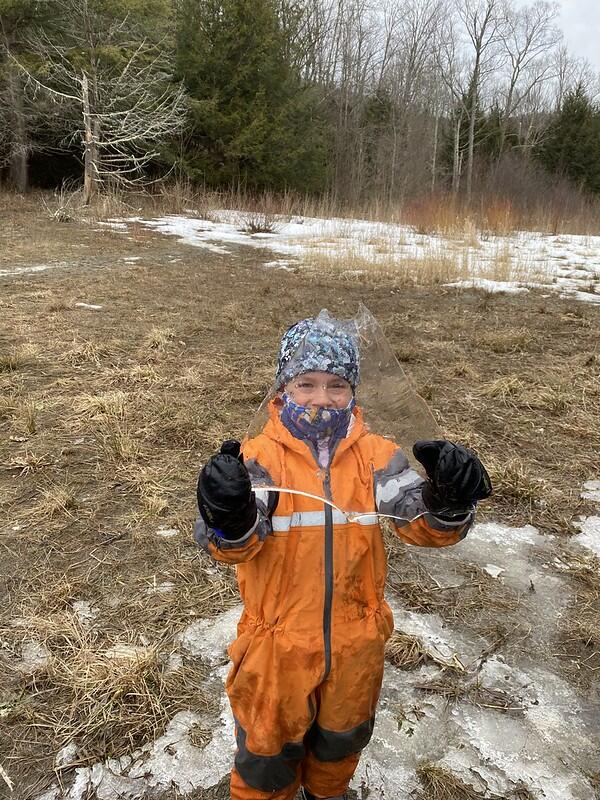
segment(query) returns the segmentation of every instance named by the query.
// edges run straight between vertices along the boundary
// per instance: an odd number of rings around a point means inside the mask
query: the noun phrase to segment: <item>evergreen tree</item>
[[[177,45],[178,77],[183,79],[189,95],[192,122],[182,166],[192,177],[212,185],[238,183],[254,188],[293,189],[311,191],[321,189],[325,176],[325,156],[322,124],[315,110],[315,99],[311,88],[304,86],[289,57],[290,49],[274,0],[181,0]]]
[[[29,183],[29,158],[32,153],[43,148],[42,140],[45,133],[45,119],[41,108],[30,101],[25,91],[25,81],[15,59],[26,61],[36,57],[28,38],[35,27],[43,24],[49,27],[57,5],[51,0],[43,4],[35,0],[0,0],[0,166],[8,167],[9,178],[12,184],[21,191],[26,191]]]
[[[593,192],[600,193],[600,111],[590,101],[583,87],[579,85],[576,89],[566,94],[564,101],[558,113],[549,125],[546,135],[537,150],[536,155],[544,167],[551,172],[558,173],[566,176],[582,187]]]

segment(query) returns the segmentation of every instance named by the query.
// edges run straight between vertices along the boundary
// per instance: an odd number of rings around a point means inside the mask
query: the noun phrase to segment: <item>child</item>
[[[239,443],[227,441],[202,470],[198,485],[199,519],[194,533],[199,544],[217,560],[235,565],[244,606],[236,640],[228,651],[233,664],[227,680],[227,690],[236,724],[237,751],[231,778],[231,800],[292,800],[301,785],[304,799],[344,800],[362,751],[370,739],[383,676],[385,643],[393,631],[393,617],[384,597],[387,559],[375,512],[394,516],[399,537],[408,544],[430,547],[453,545],[464,537],[473,521],[475,502],[491,494],[489,478],[477,456],[464,448],[445,441],[418,442],[413,451],[430,478],[424,481],[393,442],[367,430],[354,398],[359,378],[359,355],[356,343],[341,325],[325,328],[310,318],[294,325],[282,336],[277,369],[278,394],[270,406],[270,418],[261,434],[245,443],[241,456]],[[345,515],[315,498],[281,492],[252,491],[252,483],[290,488],[329,499],[339,508],[366,513]]]

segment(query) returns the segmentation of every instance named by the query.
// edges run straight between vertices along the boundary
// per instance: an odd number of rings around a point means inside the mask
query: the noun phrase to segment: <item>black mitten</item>
[[[233,540],[240,538],[252,528],[257,518],[257,508],[249,474],[243,462],[243,457],[240,452],[240,443],[234,440],[228,440],[222,444],[220,452],[209,459],[200,474],[197,487],[197,495],[199,511],[206,524],[220,533],[224,538]]]
[[[452,518],[468,513],[476,501],[489,497],[492,492],[492,485],[488,474],[478,457],[471,451],[464,447],[445,440],[417,441],[413,448],[414,457],[424,466],[429,479],[423,488],[423,499],[429,511],[442,517]]]

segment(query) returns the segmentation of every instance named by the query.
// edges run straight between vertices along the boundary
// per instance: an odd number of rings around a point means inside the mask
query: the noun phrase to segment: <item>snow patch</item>
[[[596,480],[585,482],[584,486],[584,490],[580,496],[584,499],[589,500],[600,504],[600,481]]]
[[[375,222],[357,219],[293,217],[273,216],[273,233],[244,233],[248,213],[220,210],[212,212],[210,220],[171,215],[156,219],[129,218],[118,223],[137,222],[166,235],[176,236],[180,242],[228,255],[227,245],[242,245],[274,251],[286,258],[267,262],[266,267],[289,269],[290,258],[301,262],[315,255],[350,264],[358,258],[365,266],[381,264],[393,268],[394,264],[410,260],[419,269],[419,263],[434,259],[454,259],[469,278],[448,285],[459,287],[479,287],[490,293],[524,293],[535,287],[558,292],[562,296],[588,303],[600,303],[600,237],[568,236],[550,236],[537,232],[520,231],[507,236],[495,236],[480,232],[475,242],[460,236],[421,235],[408,225]],[[486,270],[492,274],[499,260],[512,266],[516,278],[511,281],[496,281],[484,277]],[[354,268],[352,274],[362,274],[364,270]]]
[[[581,520],[574,523],[582,532],[573,536],[571,541],[589,550],[600,558],[600,517],[597,516],[583,517]]]
[[[78,307],[84,309],[97,311],[102,310],[103,306],[101,305],[90,304],[83,302],[76,302],[73,306]]]
[[[31,273],[43,272],[51,268],[50,265],[31,265],[33,266],[19,267],[15,267],[8,269],[4,269],[0,270],[0,277],[9,277],[23,275]]]
[[[15,665],[17,670],[24,674],[33,674],[47,665],[51,659],[51,653],[47,647],[42,643],[36,640],[28,640],[23,643],[21,647],[21,661]]]
[[[157,535],[166,538],[171,538],[175,536],[179,535],[179,530],[176,528],[166,528],[162,527],[157,530]]]
[[[83,628],[90,627],[100,612],[98,608],[92,606],[90,602],[82,600],[77,600],[72,603],[73,611]]]
[[[447,287],[452,288],[478,288],[482,289],[488,293],[499,293],[516,294],[529,293],[529,288],[517,285],[513,282],[499,281],[481,278],[473,278],[473,279],[443,284]]]
[[[221,665],[226,657],[227,647],[236,639],[237,629],[237,624],[240,618],[243,607],[239,605],[221,614],[215,619],[210,618],[198,620],[190,625],[179,635],[178,640],[183,649],[193,656],[200,657],[210,666]]]

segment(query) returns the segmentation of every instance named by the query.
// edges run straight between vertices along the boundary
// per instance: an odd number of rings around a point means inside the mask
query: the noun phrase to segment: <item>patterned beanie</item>
[[[355,340],[341,325],[337,320],[322,314],[316,319],[310,318],[299,321],[285,332],[280,343],[276,376],[276,382],[279,388],[295,377],[306,372],[321,371],[340,376],[348,381],[354,390],[359,382],[359,352]]]

